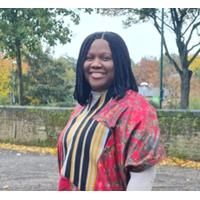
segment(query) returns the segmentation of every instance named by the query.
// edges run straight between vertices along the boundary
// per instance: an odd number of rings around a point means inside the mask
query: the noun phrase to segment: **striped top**
[[[93,116],[98,113],[107,102],[106,93],[100,93],[92,92],[92,96],[91,101],[81,112],[76,118],[74,118],[66,130],[62,141],[63,147],[63,158],[61,171],[61,175],[67,178],[72,183],[80,189],[78,190],[94,190],[95,183],[97,172],[97,162],[103,150],[107,140],[111,133],[110,129],[101,123],[93,119]]]

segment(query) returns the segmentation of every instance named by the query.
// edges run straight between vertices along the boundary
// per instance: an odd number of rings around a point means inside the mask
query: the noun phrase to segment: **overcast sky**
[[[85,15],[81,15],[81,21],[79,25],[71,25],[71,29],[73,32],[72,42],[65,45],[59,45],[54,48],[54,56],[57,57],[65,55],[68,55],[77,59],[80,46],[85,37],[90,34],[97,31],[113,31],[121,35],[125,41],[129,49],[130,55],[134,62],[139,62],[142,57],[146,57],[153,56],[159,59],[160,55],[160,36],[155,28],[152,23],[147,23],[134,25],[130,28],[124,29],[122,25],[122,20],[117,17],[104,17],[106,16],[83,14]],[[8,0],[1,2],[0,6],[5,7],[32,8],[43,8],[48,7],[55,8],[103,8],[143,8],[141,7],[148,8],[153,7],[157,8],[182,7],[188,8],[186,7],[200,7],[200,0],[192,0],[185,2],[178,0],[137,0],[101,0],[99,1],[89,0],[36,0],[32,1],[22,0]],[[174,34],[169,32],[165,28],[165,36],[167,36],[167,42],[169,46],[170,53],[177,53],[177,48],[175,43]]]
[[[81,14],[81,20],[79,25],[71,25],[71,29],[73,32],[72,42],[65,45],[59,45],[54,48],[54,56],[57,57],[65,55],[68,55],[72,57],[77,58],[79,52],[80,46],[85,37],[91,33],[98,31],[112,31],[120,34],[125,41],[129,49],[130,55],[134,62],[139,62],[142,57],[146,57],[153,56],[159,58],[160,56],[160,36],[153,24],[149,23],[142,23],[134,25],[129,28],[123,28],[122,22],[122,18],[116,17],[109,17],[93,14],[92,15],[86,14]],[[173,34],[165,31],[167,35],[170,42],[170,48],[173,54],[176,52],[176,47],[174,41]]]

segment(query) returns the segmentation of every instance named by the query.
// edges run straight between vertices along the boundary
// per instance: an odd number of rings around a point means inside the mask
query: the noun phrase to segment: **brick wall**
[[[40,107],[31,107],[9,106],[0,106],[0,141],[6,141],[18,143],[27,143],[36,144],[43,141],[50,140],[57,140],[57,134],[61,131],[65,124],[72,109],[64,108]]]

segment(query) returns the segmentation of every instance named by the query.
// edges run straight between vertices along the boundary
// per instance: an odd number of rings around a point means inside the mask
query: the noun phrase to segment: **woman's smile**
[[[104,78],[106,74],[102,72],[91,72],[89,73],[92,78],[95,79],[99,79]]]
[[[89,84],[92,90],[97,91],[103,91],[107,90],[110,85],[112,84],[114,77],[114,68],[111,50],[107,41],[103,39],[97,39],[92,43],[87,55],[86,59],[84,63],[84,72],[85,78]]]

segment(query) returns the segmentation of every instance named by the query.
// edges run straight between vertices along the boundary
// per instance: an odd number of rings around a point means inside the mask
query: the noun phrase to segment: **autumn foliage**
[[[54,147],[42,147],[32,146],[18,145],[7,143],[0,143],[0,149],[3,149],[15,151],[23,153],[30,153],[43,154],[47,154],[56,155],[56,153],[57,149]],[[193,161],[189,160],[184,160],[174,157],[167,157],[159,164],[162,166],[176,166],[188,168],[200,169],[200,163],[198,162]]]
[[[198,56],[198,58],[197,56],[191,64],[189,68],[191,68],[189,69],[193,71],[193,73],[195,73],[200,70],[200,56]]]
[[[142,58],[140,62],[138,63],[137,64],[133,71],[136,78],[138,84],[143,83],[141,82],[146,82],[154,86],[158,86],[159,84],[159,62],[155,59],[157,58]]]
[[[9,104],[10,102],[10,96],[13,91],[14,94],[14,89],[12,85],[13,85],[14,77],[14,72],[16,72],[16,64],[14,60],[10,58],[4,58],[2,54],[0,56],[0,81],[0,104]],[[26,75],[29,69],[29,68],[28,64],[24,62],[22,65],[22,73]]]
[[[151,57],[150,58],[144,57],[138,63],[134,65],[133,70],[133,72],[136,78],[138,84],[139,84],[143,82],[147,82],[151,87],[155,87],[159,88],[160,86],[160,65],[159,61],[155,58]],[[171,108],[178,108],[180,101],[180,77],[174,68],[172,64],[173,63],[170,63],[166,57],[164,57],[163,76],[163,86],[168,90],[169,94],[167,98],[168,98],[164,105],[164,107]],[[200,77],[196,76],[193,76],[191,80],[190,93],[190,108],[193,103],[195,103],[196,104],[195,108],[199,108],[200,105],[196,103],[200,101],[199,86],[200,88]],[[200,71],[200,57],[197,57],[192,63],[190,67],[194,74],[197,74],[198,71]]]
[[[10,86],[11,80],[11,73],[13,68],[13,64],[11,59],[0,59],[0,81],[1,79],[0,84],[0,101],[7,103],[9,100],[9,94],[11,90],[11,84]]]

